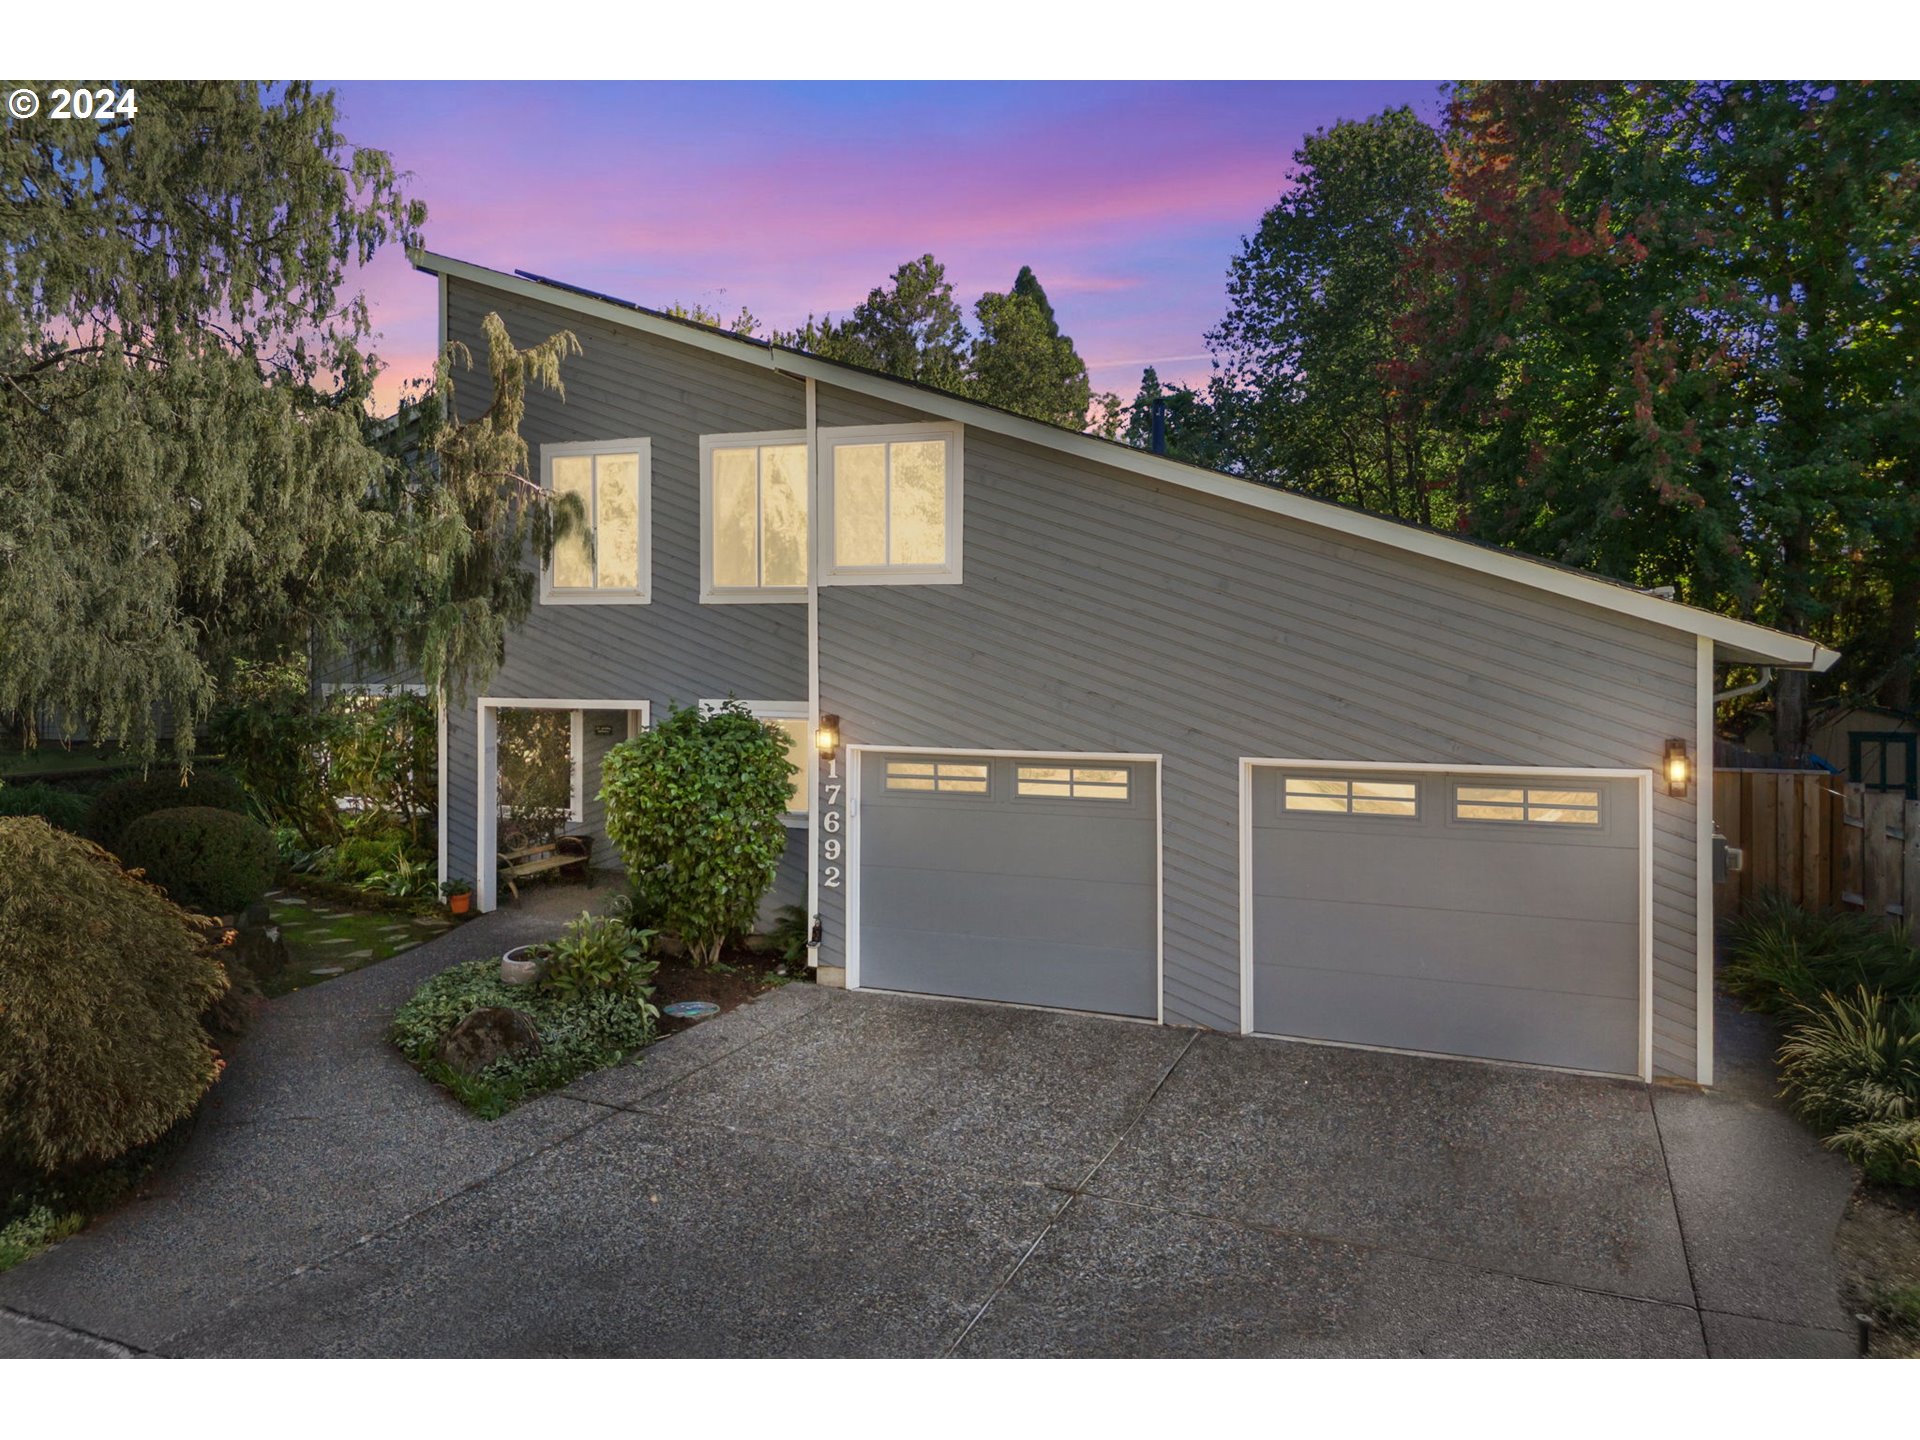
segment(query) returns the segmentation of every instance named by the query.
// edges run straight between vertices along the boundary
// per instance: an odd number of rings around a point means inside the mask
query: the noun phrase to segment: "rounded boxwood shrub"
[[[206,914],[223,915],[239,912],[265,896],[277,869],[279,853],[270,831],[249,817],[226,810],[196,806],[157,811],[132,822],[123,833],[118,852],[126,868],[144,870],[147,880],[163,888],[177,905]]]
[[[52,1174],[107,1161],[157,1138],[191,1112],[219,1074],[220,1061],[198,1017],[228,986],[224,968],[191,918],[98,847],[33,817],[0,818],[0,1189],[14,1175]]]
[[[136,820],[158,811],[188,807],[212,808],[245,815],[248,808],[245,793],[234,779],[215,770],[194,771],[184,787],[173,773],[145,778],[133,777],[110,784],[95,795],[87,815],[86,832],[92,839],[117,852],[126,829]]]

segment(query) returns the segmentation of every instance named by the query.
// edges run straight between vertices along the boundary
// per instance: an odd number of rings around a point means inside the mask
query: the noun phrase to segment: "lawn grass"
[[[288,949],[289,963],[280,973],[262,978],[262,992],[270,997],[286,994],[393,957],[445,932],[455,922],[443,914],[404,913],[386,909],[355,909],[339,902],[286,890],[271,891],[267,900],[272,920],[280,929]]]

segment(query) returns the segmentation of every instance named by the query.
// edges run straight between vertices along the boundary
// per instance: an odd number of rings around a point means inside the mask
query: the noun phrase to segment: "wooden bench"
[[[516,902],[519,894],[516,882],[542,874],[563,871],[576,866],[582,884],[590,884],[591,835],[562,835],[548,842],[498,853],[499,873]]]

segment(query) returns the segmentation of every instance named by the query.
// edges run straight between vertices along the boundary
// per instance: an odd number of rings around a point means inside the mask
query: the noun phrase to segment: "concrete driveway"
[[[1730,1015],[1722,1054],[1735,1076],[1712,1095],[1501,1067],[1254,1040],[1010,1008],[791,987],[657,1045],[636,1065],[601,1074],[489,1125],[422,1083],[384,1044],[385,1018],[419,978],[468,952],[491,953],[547,922],[507,912],[390,962],[279,1001],[241,1050],[185,1153],[144,1198],[0,1280],[0,1354],[329,1355],[1848,1355],[1854,1347],[1829,1248],[1851,1177],[1768,1099],[1763,1038]]]

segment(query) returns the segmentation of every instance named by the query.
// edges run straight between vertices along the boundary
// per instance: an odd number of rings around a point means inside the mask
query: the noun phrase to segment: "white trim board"
[[[475,700],[477,761],[473,909],[480,914],[496,909],[498,872],[497,807],[497,710],[504,708],[550,709],[571,711],[570,732],[574,749],[576,797],[580,796],[584,710],[625,711],[628,716],[628,739],[636,733],[636,720],[641,729],[650,724],[651,702],[643,699],[619,698],[588,699],[505,696],[481,696]]]
[[[915,410],[1288,518],[1299,523],[1364,539],[1682,632],[1708,637],[1724,648],[1723,660],[1825,671],[1839,655],[1814,641],[1668,600],[1595,576],[1387,519],[1010,414],[994,408],[798,352],[680,322],[642,310],[425,251],[410,255],[415,268],[442,278],[456,278],[542,304],[588,316],[800,379],[813,380],[910,407]]]
[[[1254,951],[1252,875],[1252,777],[1255,768],[1438,774],[1494,775],[1636,781],[1637,801],[1639,973],[1638,1078],[1646,1083],[1652,1080],[1653,916],[1652,770],[1647,769],[1582,767],[1337,761],[1242,756],[1239,761],[1240,1016],[1242,1034],[1293,1040],[1309,1038],[1255,1030],[1253,1012]],[[1435,1053],[1327,1040],[1318,1043],[1413,1054]],[[1568,1067],[1536,1066],[1550,1070]]]
[[[842,745],[842,753],[848,757],[847,796],[846,889],[844,919],[846,929],[845,960],[846,989],[860,989],[859,974],[861,827],[859,803],[865,753],[1049,760],[1084,760],[1153,765],[1155,774],[1156,1012],[1152,1023],[1165,1024],[1165,899],[1164,866],[1165,834],[1162,778],[1164,755],[1158,752],[1101,752],[1054,750],[1018,750],[873,744]],[[1106,1014],[1093,1011],[1072,1011],[1077,1014]]]
[[[1715,776],[1714,753],[1715,688],[1713,644],[1703,636],[1697,643],[1697,719],[1693,750],[1693,793],[1696,807],[1696,1041],[1695,1080],[1701,1086],[1712,1086],[1715,1074],[1714,964],[1715,960],[1715,899],[1713,873],[1714,794]]]

